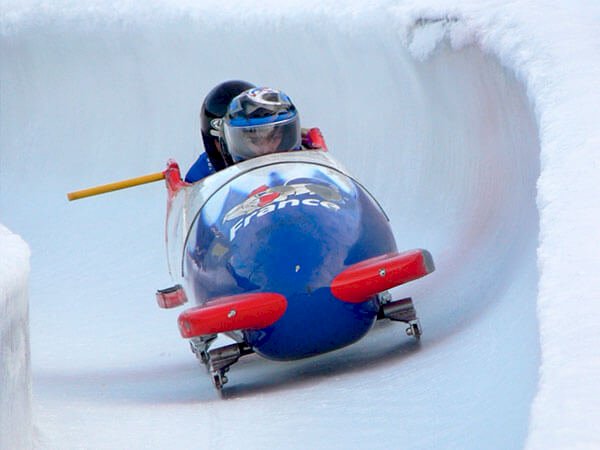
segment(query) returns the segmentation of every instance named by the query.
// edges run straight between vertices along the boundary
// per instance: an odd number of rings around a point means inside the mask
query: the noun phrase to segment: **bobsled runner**
[[[372,195],[325,151],[298,151],[267,155],[242,162],[218,172],[195,184],[183,183],[177,163],[170,161],[162,174],[168,189],[166,229],[167,259],[174,286],[157,291],[156,298],[161,308],[180,307],[190,300],[192,305],[178,316],[180,336],[189,340],[193,352],[206,366],[216,388],[220,390],[228,381],[227,372],[242,356],[253,353],[272,360],[293,360],[321,354],[352,344],[364,336],[378,319],[391,319],[405,324],[407,334],[419,340],[422,332],[411,298],[393,300],[389,292],[392,288],[427,275],[435,269],[432,257],[427,250],[398,251],[387,216]],[[219,334],[226,334],[234,343],[210,349]]]

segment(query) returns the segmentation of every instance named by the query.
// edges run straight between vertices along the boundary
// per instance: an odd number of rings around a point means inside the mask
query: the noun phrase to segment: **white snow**
[[[0,224],[0,432],[0,449],[30,448],[32,444],[32,425],[31,410],[32,406],[31,391],[31,371],[30,367],[27,284],[29,272],[29,250],[27,244],[18,236],[12,233],[5,227]]]
[[[155,1],[146,3],[103,1],[4,1],[0,8],[0,220],[24,238],[33,250],[30,284],[34,421],[38,448],[158,448],[180,446],[201,448],[336,448],[544,448],[599,448],[595,425],[600,419],[599,283],[596,274],[599,263],[600,134],[595,114],[600,102],[600,6],[597,2],[462,0],[337,2],[309,0],[288,2]],[[158,184],[67,205],[64,194],[71,190],[160,170],[170,156],[187,168],[199,150],[196,113],[203,97],[219,80],[238,78],[286,89],[301,111],[304,124],[321,126],[333,154],[370,188],[389,213],[400,248],[427,247],[436,258],[436,273],[397,292],[415,298],[426,335],[416,349],[395,325],[379,326],[359,344],[318,358],[281,365],[250,356],[232,368],[226,399],[220,399],[179,336],[174,322],[178,311],[159,311],[152,291],[169,283],[163,245],[164,188]],[[9,270],[27,274],[27,249],[6,247],[2,235],[0,253],[23,261]],[[0,279],[1,291],[18,277],[10,275]]]

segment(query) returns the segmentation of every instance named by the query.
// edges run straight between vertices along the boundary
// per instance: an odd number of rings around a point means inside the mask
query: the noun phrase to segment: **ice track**
[[[50,12],[4,22],[1,52],[0,208],[3,223],[23,236],[33,249],[30,293],[34,409],[38,448],[333,448],[506,449],[523,447],[540,359],[536,315],[538,214],[535,201],[539,162],[538,129],[524,89],[514,75],[475,45],[454,50],[444,41],[422,62],[409,54],[394,18],[380,13],[362,20],[325,15],[308,20],[302,14],[263,21],[260,36],[253,32],[253,19],[229,18],[160,13],[113,19],[107,13],[57,14]],[[163,245],[164,191],[158,184],[67,205],[64,194],[69,190],[161,170],[170,156],[187,168],[199,150],[197,115],[202,96],[219,80],[239,78],[284,89],[296,102],[305,125],[321,126],[331,151],[375,194],[389,214],[400,248],[427,247],[436,259],[437,272],[397,292],[414,297],[425,332],[420,346],[414,345],[397,324],[380,325],[360,343],[324,356],[294,363],[274,363],[250,356],[233,367],[223,400],[178,334],[175,312],[160,311],[154,303],[153,290],[169,285]]]

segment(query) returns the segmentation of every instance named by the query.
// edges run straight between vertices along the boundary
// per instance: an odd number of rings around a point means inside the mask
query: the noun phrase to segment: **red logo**
[[[328,202],[339,202],[342,198],[338,190],[334,187],[318,184],[302,183],[270,187],[264,185],[257,188],[252,191],[244,202],[236,206],[226,213],[223,221],[226,222],[251,213],[274,203],[285,201],[291,196],[308,195],[317,196]]]
[[[335,186],[307,183],[300,183],[271,187],[265,185],[253,190],[243,202],[235,206],[224,215],[223,222],[227,222],[238,219],[230,231],[230,240],[234,239],[238,230],[249,225],[254,217],[260,217],[288,207],[296,207],[302,205],[312,207],[323,207],[336,212],[341,208],[337,203],[342,202],[342,196]],[[299,200],[297,196],[307,197]]]

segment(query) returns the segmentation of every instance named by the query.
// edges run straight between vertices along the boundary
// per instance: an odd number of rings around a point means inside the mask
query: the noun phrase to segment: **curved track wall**
[[[1,125],[0,204],[6,223],[21,233],[33,248],[31,291],[34,377],[41,439],[50,446],[112,448],[131,445],[165,447],[188,441],[191,429],[202,448],[258,447],[276,443],[290,448],[329,447],[332,442],[366,448],[389,448],[402,440],[417,448],[520,448],[524,442],[530,405],[536,386],[539,355],[535,308],[537,281],[536,250],[538,231],[535,182],[539,173],[537,128],[522,85],[492,57],[472,45],[455,51],[443,43],[422,62],[408,53],[393,19],[380,14],[365,17],[297,16],[254,17],[169,14],[113,19],[104,14],[56,15],[49,13],[5,23],[1,46]],[[390,216],[400,248],[427,247],[436,259],[436,274],[400,290],[397,294],[414,296],[426,332],[420,348],[410,344],[396,325],[379,326],[359,344],[319,358],[278,365],[251,357],[232,368],[227,402],[219,401],[177,334],[174,313],[156,310],[152,291],[168,283],[162,238],[164,191],[158,184],[69,205],[63,195],[69,190],[161,170],[169,156],[188,167],[199,150],[197,116],[200,101],[214,84],[230,77],[283,88],[296,102],[305,125],[321,126],[331,151],[374,193]],[[93,410],[93,421],[80,415]]]

